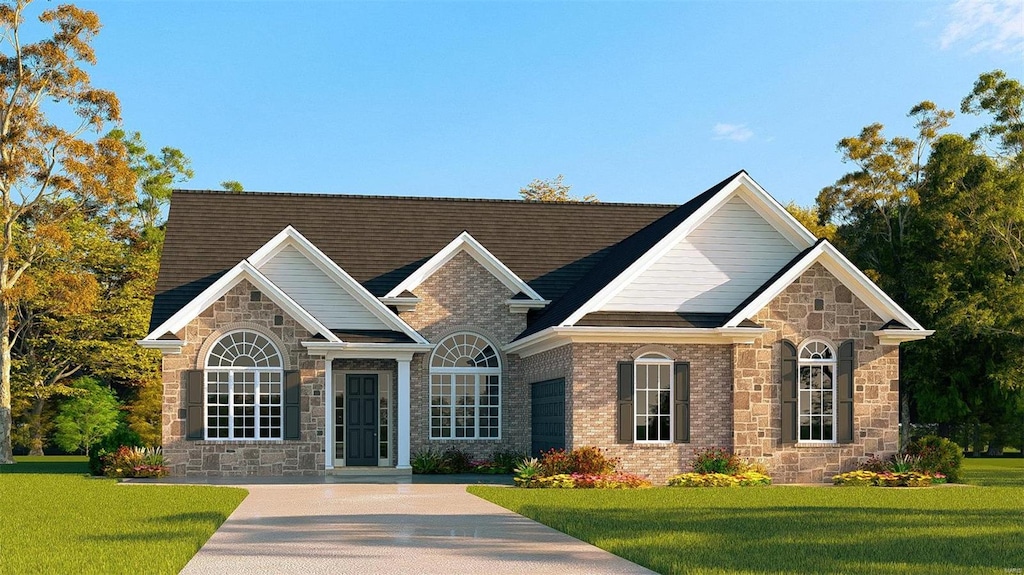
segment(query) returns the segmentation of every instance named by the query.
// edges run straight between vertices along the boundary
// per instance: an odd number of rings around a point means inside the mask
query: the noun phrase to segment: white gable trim
[[[815,263],[819,262],[885,322],[895,320],[908,327],[909,330],[924,336],[931,335],[921,325],[866,276],[840,252],[826,240],[823,240],[753,300],[741,309],[725,323],[725,327],[733,327],[760,311]]]
[[[653,247],[635,261],[613,280],[562,322],[560,326],[572,326],[584,316],[601,308],[652,265],[709,218],[713,214],[735,196],[741,197],[760,215],[799,250],[803,250],[813,245],[816,237],[801,224],[780,204],[744,172],[741,172],[709,200],[664,237]]]
[[[340,286],[377,318],[394,330],[403,332],[418,343],[428,343],[420,334],[390,310],[386,306],[299,232],[289,225],[247,259],[254,267],[260,268],[286,247],[293,246],[326,275]]]
[[[223,296],[242,280],[247,280],[260,290],[311,333],[320,335],[331,341],[340,341],[330,330],[309,313],[264,275],[248,261],[244,259],[149,334],[140,344],[144,347],[154,347],[161,349],[157,344],[147,342],[158,342],[161,335],[167,333],[177,333],[200,314]]]
[[[530,300],[520,300],[525,301],[546,302],[543,298],[524,281],[467,232],[464,231],[383,297],[388,298],[394,298],[406,291],[412,291],[441,268],[461,251],[465,251],[487,270],[514,294],[521,292],[529,296]]]

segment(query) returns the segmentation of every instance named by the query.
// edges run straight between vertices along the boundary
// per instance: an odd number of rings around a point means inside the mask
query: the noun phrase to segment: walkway
[[[325,574],[354,573],[377,574],[454,574],[497,575],[521,573],[533,575],[548,573],[571,574],[652,573],[644,568],[467,493],[464,485],[403,483],[399,484],[269,484],[247,485],[250,494],[182,571],[185,575],[278,573]]]

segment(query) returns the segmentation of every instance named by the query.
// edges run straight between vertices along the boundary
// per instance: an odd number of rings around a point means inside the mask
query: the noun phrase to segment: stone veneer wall
[[[252,301],[251,294],[257,288],[243,280],[177,334],[185,344],[180,355],[164,355],[163,360],[163,449],[174,475],[205,476],[272,475],[322,475],[324,467],[323,439],[324,417],[323,403],[324,383],[324,364],[322,359],[310,357],[299,342],[309,337],[308,332],[265,295],[258,301]],[[187,370],[202,369],[206,353],[213,342],[226,332],[242,328],[254,330],[270,337],[279,347],[287,362],[286,369],[299,369],[301,374],[300,440],[267,441],[184,440],[185,424],[182,409],[186,404],[185,378]],[[275,315],[283,318],[282,325],[274,325]]]
[[[529,392],[520,375],[518,356],[507,356],[499,350],[526,328],[526,314],[511,313],[505,302],[515,294],[465,252],[460,252],[412,292],[422,300],[413,311],[400,313],[400,317],[435,345],[452,333],[468,331],[484,336],[496,346],[502,365],[501,440],[432,440],[429,436],[429,354],[416,354],[410,365],[411,387],[411,449],[413,453],[430,449],[441,451],[453,447],[466,451],[476,458],[487,458],[496,450],[528,451],[530,439]]]
[[[898,449],[898,346],[881,346],[872,332],[882,327],[883,321],[820,264],[815,264],[754,317],[752,321],[772,330],[751,345],[734,345],[736,373],[733,400],[735,411],[734,449],[739,456],[762,460],[767,463],[776,481],[781,483],[829,481],[832,475],[849,469],[871,455],[886,456]],[[854,444],[826,444],[782,445],[780,395],[781,339],[787,339],[797,346],[811,337],[830,341],[837,348],[844,340],[853,339],[855,350],[854,391]],[[822,300],[821,310],[815,310],[815,299]]]
[[[717,446],[732,448],[732,351],[730,345],[678,344],[648,346],[633,344],[576,343],[571,345],[571,397],[567,397],[567,408],[572,414],[571,438],[566,447],[599,446],[611,456],[621,459],[621,470],[647,475],[657,484],[662,484],[672,475],[689,471],[694,450]],[[617,444],[617,365],[619,361],[633,361],[644,349],[655,347],[671,352],[675,361],[690,362],[691,384],[691,442],[666,444]]]
[[[343,386],[345,381],[338,376],[343,372],[352,373],[370,373],[385,372],[389,374],[390,382],[389,410],[388,433],[390,465],[395,466],[397,462],[397,392],[397,364],[396,360],[376,359],[335,359],[332,363],[332,377]],[[336,385],[332,387],[336,396],[343,388]],[[345,463],[340,460],[335,460],[333,466],[338,467]],[[384,389],[384,383],[378,380],[378,390]],[[334,425],[334,415],[327,419],[330,425]],[[337,409],[337,400],[333,406]],[[337,441],[336,435],[333,441]]]

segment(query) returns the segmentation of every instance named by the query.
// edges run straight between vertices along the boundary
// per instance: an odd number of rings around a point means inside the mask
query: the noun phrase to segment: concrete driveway
[[[570,574],[653,573],[646,569],[569,536],[466,493],[464,484],[273,484],[245,485],[251,493],[181,572],[190,575],[277,573],[313,574],[340,573],[389,574],[470,573],[477,575],[565,573]]]

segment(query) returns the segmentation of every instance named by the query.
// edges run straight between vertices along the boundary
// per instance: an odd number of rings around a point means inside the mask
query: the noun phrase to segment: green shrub
[[[495,469],[500,469],[499,473],[511,473],[528,457],[521,452],[510,450],[496,450],[492,455],[491,460]]]
[[[738,457],[725,448],[715,447],[695,451],[695,457],[692,464],[694,472],[700,474],[717,474],[732,475],[740,471],[741,466],[743,463]]]
[[[863,469],[852,471],[833,476],[833,484],[839,486],[873,486],[879,474],[878,472]]]
[[[896,472],[887,471],[880,473],[864,470],[857,470],[833,476],[833,484],[837,486],[868,486],[891,487],[926,487],[936,483],[944,483],[945,479],[941,474],[933,475],[916,471]]]
[[[918,458],[918,462],[915,470],[930,474],[939,473],[943,474],[948,482],[957,483],[962,481],[962,467],[963,457],[962,450],[959,445],[947,439],[932,434],[913,441],[905,447],[905,452]]]
[[[702,473],[693,472],[676,475],[670,478],[667,484],[671,487],[735,487],[739,486],[739,480],[732,475],[721,473]]]
[[[103,438],[90,449],[89,458],[89,467],[91,474],[97,476],[104,475],[103,465],[103,457],[115,452],[120,446],[137,447],[143,447],[143,444],[138,434],[131,430],[123,420],[114,431]]]
[[[543,469],[538,458],[529,458],[523,460],[514,470],[516,475],[515,479],[529,481],[536,477],[540,477],[543,473]]]
[[[453,447],[449,447],[442,455],[442,461],[439,473],[462,473],[467,472],[473,469],[472,459],[468,453],[460,449]]]
[[[431,449],[414,453],[411,459],[411,466],[414,474],[432,474],[441,473],[443,459],[441,454]]]
[[[122,446],[115,451],[103,457],[103,474],[109,477],[119,478],[130,477],[163,477],[169,474],[161,448],[150,448]]]
[[[917,470],[920,462],[920,457],[907,453],[899,453],[892,456],[888,463],[888,467],[887,471],[894,473],[904,473]]]

